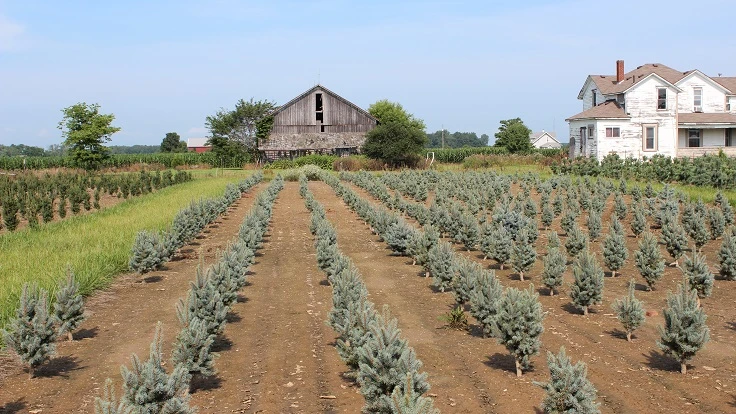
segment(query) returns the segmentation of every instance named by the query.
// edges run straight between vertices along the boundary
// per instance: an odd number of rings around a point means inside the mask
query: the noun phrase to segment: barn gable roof
[[[281,112],[290,106],[294,104],[306,96],[318,90],[325,92],[331,95],[357,111],[362,114],[377,122],[379,121],[369,113],[363,109],[344,98],[320,84],[318,84],[313,87],[309,89],[283,105],[277,108],[273,113],[273,116]]]

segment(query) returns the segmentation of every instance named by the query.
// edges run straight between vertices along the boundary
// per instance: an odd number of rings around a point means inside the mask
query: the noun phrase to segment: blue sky
[[[176,131],[184,138],[206,136],[205,118],[221,107],[232,108],[238,99],[254,97],[284,103],[320,81],[323,85],[364,108],[381,98],[396,101],[426,122],[429,132],[441,129],[487,133],[492,137],[502,119],[521,117],[533,130],[555,130],[566,142],[567,126],[564,119],[582,110],[576,96],[587,74],[615,74],[615,59],[625,59],[627,71],[645,63],[662,63],[684,71],[697,68],[710,75],[736,76],[736,35],[733,28],[734,0],[593,2],[589,1],[324,1],[124,1],[0,1],[0,144],[21,143],[45,147],[62,141],[57,127],[62,108],[81,101],[100,104],[104,113],[113,113],[122,131],[114,135],[112,145],[159,145],[166,132]]]

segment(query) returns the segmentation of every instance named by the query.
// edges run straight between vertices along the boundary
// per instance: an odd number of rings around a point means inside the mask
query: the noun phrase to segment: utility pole
[[[441,133],[442,141],[442,148],[443,150],[445,146],[444,135],[444,126],[442,123],[442,129]]]

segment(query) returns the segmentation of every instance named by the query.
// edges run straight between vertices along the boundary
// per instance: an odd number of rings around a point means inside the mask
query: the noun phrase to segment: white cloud
[[[18,23],[12,21],[6,17],[0,14],[0,52],[17,50],[23,44],[23,36],[26,31],[24,26]]]

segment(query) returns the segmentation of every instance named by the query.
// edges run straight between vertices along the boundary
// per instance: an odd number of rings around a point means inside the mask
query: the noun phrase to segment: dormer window
[[[702,94],[703,92],[702,87],[696,87],[694,88],[693,89],[693,112],[702,112]]]
[[[597,91],[598,90],[594,89],[592,91],[592,105],[593,107],[597,106]]]
[[[657,88],[657,110],[666,110],[667,108],[667,88]]]

